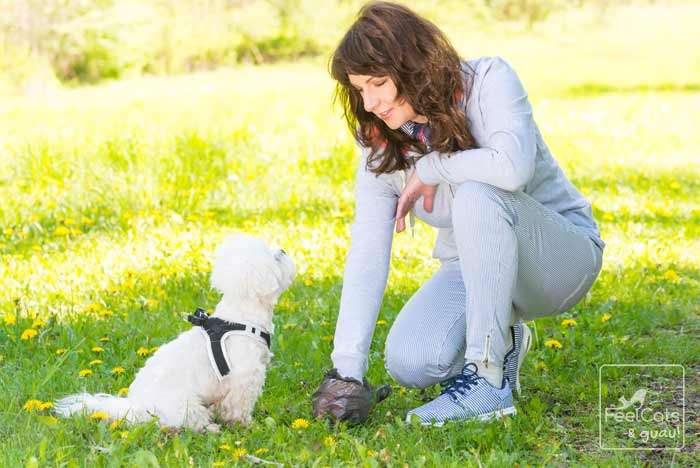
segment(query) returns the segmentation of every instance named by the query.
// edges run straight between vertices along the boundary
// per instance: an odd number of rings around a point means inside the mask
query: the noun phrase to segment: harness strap
[[[187,316],[187,320],[195,326],[200,327],[206,333],[209,342],[208,353],[213,366],[219,380],[220,380],[230,372],[230,367],[224,347],[225,339],[233,332],[248,332],[262,339],[266,344],[269,350],[271,343],[271,338],[270,333],[264,331],[259,327],[236,322],[230,322],[214,317],[209,317],[203,309],[197,308],[194,314]]]

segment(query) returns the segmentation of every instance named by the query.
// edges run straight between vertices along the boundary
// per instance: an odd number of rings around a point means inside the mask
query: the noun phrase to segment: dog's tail
[[[60,417],[69,417],[77,413],[81,413],[89,415],[99,415],[105,417],[111,421],[123,419],[130,423],[148,422],[153,416],[141,408],[140,408],[127,398],[116,397],[108,394],[95,394],[81,393],[65,397],[55,402],[54,410]]]

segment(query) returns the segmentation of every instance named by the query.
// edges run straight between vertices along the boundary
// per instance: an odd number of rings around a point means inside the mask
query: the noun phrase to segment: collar
[[[271,343],[271,334],[260,327],[249,324],[236,322],[230,322],[214,317],[209,317],[207,313],[201,308],[197,308],[195,313],[187,316],[187,320],[195,326],[201,328],[208,338],[209,345],[208,350],[209,357],[218,379],[222,380],[230,371],[231,366],[224,348],[226,338],[232,334],[250,334],[263,340],[269,350]]]

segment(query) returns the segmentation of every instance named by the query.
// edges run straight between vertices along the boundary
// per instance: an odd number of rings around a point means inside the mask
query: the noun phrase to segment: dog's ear
[[[278,291],[280,284],[280,269],[268,247],[262,240],[246,235],[226,238],[216,251],[215,262],[211,277],[211,285],[224,294],[233,297],[258,297],[262,299]]]

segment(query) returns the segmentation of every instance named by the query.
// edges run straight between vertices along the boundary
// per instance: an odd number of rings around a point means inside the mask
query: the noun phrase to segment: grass
[[[468,423],[430,430],[401,423],[405,411],[435,396],[436,388],[424,391],[399,389],[375,411],[365,427],[330,427],[312,420],[308,426],[295,420],[310,419],[310,398],[329,362],[353,207],[353,181],[357,155],[338,114],[330,105],[331,83],[318,62],[235,69],[168,78],[145,78],[71,90],[40,100],[17,98],[0,102],[0,350],[0,466],[69,465],[205,466],[220,462],[250,464],[244,453],[290,465],[502,466],[515,464],[690,465],[699,447],[697,417],[700,362],[698,299],[700,276],[700,190],[698,69],[677,70],[672,78],[663,70],[640,77],[604,51],[595,60],[614,65],[597,69],[594,79],[581,73],[575,57],[564,63],[545,33],[498,38],[529,89],[540,128],[566,173],[591,201],[607,245],[602,275],[586,299],[564,315],[535,322],[537,341],[523,367],[524,396],[517,402],[518,416],[487,424]],[[213,308],[219,297],[208,287],[211,251],[232,230],[248,231],[280,244],[295,259],[300,275],[276,308],[273,364],[251,428],[234,427],[218,435],[162,433],[154,424],[115,428],[87,417],[65,421],[52,419],[49,409],[23,410],[28,399],[47,401],[78,390],[116,392],[128,385],[150,351],[189,326],[181,317],[198,306]],[[598,450],[598,366],[611,363],[672,363],[685,365],[688,406],[686,448],[680,452],[615,452]],[[396,236],[389,284],[375,333],[368,377],[374,383],[390,381],[382,366],[382,346],[391,323],[405,301],[438,265],[429,256],[435,232],[420,223],[414,235]],[[697,63],[692,46],[662,56],[659,45],[649,53],[660,60]],[[675,38],[682,36],[688,16],[680,10]],[[531,43],[545,53],[530,63]],[[588,43],[580,45],[582,63],[590,59]],[[544,347],[549,338],[560,341],[562,349]],[[641,44],[654,42],[648,35],[636,33]],[[23,340],[26,329],[37,330],[36,336]],[[613,24],[598,35],[609,40]],[[561,325],[562,319],[575,319],[573,327]],[[90,376],[78,377],[82,369],[93,370]]]

